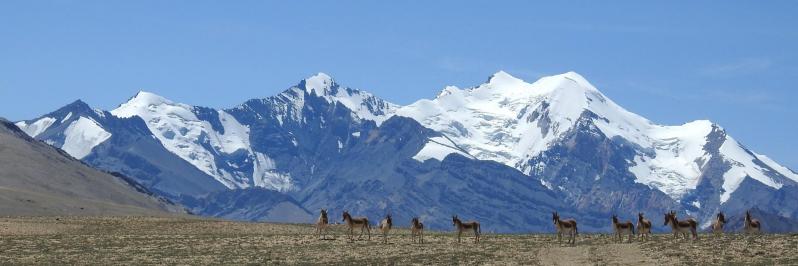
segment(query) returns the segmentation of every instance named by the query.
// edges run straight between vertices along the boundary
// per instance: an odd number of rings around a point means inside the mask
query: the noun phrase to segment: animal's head
[[[411,223],[414,224],[418,224],[419,222],[419,221],[418,217],[414,217],[413,219],[412,217]]]
[[[665,213],[664,220],[664,225],[668,225],[671,221],[673,213],[671,212],[667,212],[669,213]]]
[[[349,213],[347,212],[349,211],[344,211],[342,215],[343,218],[342,221],[346,221],[347,219],[351,217]]]
[[[612,219],[613,223],[618,223],[618,220],[617,215],[612,215]]]
[[[644,216],[642,212],[637,214],[639,215],[638,216],[639,220],[643,220],[644,218]]]
[[[751,219],[750,210],[747,210],[746,213],[746,219],[749,220]]]
[[[453,218],[452,219],[453,225],[457,225],[457,224],[459,221],[458,217],[455,215],[451,217]]]
[[[725,214],[724,216],[723,212],[719,212],[717,216],[718,221],[726,223],[724,222],[726,222],[725,219]]]
[[[321,209],[320,212],[321,216],[326,218],[327,216],[327,209]]]
[[[553,212],[552,214],[552,218],[555,225],[557,224],[559,220],[559,216],[557,212]]]
[[[390,214],[388,214],[387,213],[386,218],[388,224],[392,224],[392,218]]]

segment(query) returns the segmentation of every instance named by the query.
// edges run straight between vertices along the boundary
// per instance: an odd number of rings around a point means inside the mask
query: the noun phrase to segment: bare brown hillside
[[[91,168],[62,151],[29,137],[10,122],[0,119],[0,215],[164,215],[170,212],[183,210],[181,208],[152,196],[142,189],[134,187],[121,178]]]

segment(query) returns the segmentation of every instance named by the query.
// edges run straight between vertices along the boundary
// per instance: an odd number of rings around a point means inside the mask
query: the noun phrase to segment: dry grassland
[[[758,236],[728,235],[721,237],[702,235],[699,241],[676,240],[670,235],[655,235],[650,242],[615,243],[609,235],[589,234],[580,235],[577,245],[572,247],[555,243],[551,234],[483,235],[481,243],[475,245],[470,235],[458,244],[452,232],[427,232],[424,244],[413,244],[408,230],[393,230],[388,244],[382,244],[380,235],[373,229],[371,242],[364,238],[350,243],[343,234],[343,228],[337,225],[331,231],[330,240],[320,240],[312,234],[314,229],[309,225],[250,223],[195,219],[130,217],[14,217],[0,219],[0,263],[25,264],[298,264],[442,264],[555,265],[626,265],[735,264],[798,265],[798,235],[766,235]]]

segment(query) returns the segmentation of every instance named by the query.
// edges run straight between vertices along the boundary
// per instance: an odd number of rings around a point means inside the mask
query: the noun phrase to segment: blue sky
[[[431,98],[446,85],[475,86],[500,69],[531,82],[543,75],[574,71],[583,75],[608,96],[631,111],[663,124],[679,124],[698,119],[709,119],[723,126],[730,134],[756,152],[766,154],[793,169],[798,169],[797,109],[794,105],[798,90],[798,1],[703,2],[699,1],[648,3],[641,1],[569,1],[554,3],[523,1],[480,1],[472,4],[455,1],[264,1],[11,1],[0,1],[0,115],[13,120],[34,118],[79,98],[102,109],[112,109],[143,88],[180,102],[221,108],[234,106],[248,99],[273,95],[315,72],[326,72],[344,85],[367,90],[395,103],[406,104],[421,98]]]

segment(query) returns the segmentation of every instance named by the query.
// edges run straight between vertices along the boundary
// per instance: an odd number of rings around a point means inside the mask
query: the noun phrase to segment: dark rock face
[[[307,184],[306,188],[293,194],[309,209],[329,208],[334,216],[345,210],[375,219],[391,213],[398,225],[408,225],[413,216],[420,216],[429,227],[440,230],[451,228],[451,216],[456,214],[463,218],[479,220],[483,225],[483,230],[502,232],[537,231],[549,230],[551,212],[557,210],[568,213],[568,209],[559,196],[515,169],[492,161],[479,161],[455,154],[448,155],[442,162],[433,159],[421,163],[412,158],[430,138],[440,134],[423,127],[410,118],[395,117],[386,121],[379,127],[366,131],[344,151],[334,163],[319,166],[316,173],[317,178]]]
[[[200,198],[196,198],[188,196],[182,197],[180,201],[190,209],[194,214],[238,220],[279,222],[288,223],[309,223],[313,221],[314,216],[291,197],[279,192],[262,188],[252,188],[248,189],[242,189],[226,190],[212,193]]]
[[[315,171],[327,165],[356,139],[352,134],[361,130],[375,127],[374,122],[357,119],[353,116],[351,111],[343,105],[338,103],[330,103],[323,98],[308,93],[303,90],[289,90],[280,95],[261,100],[250,100],[241,107],[227,111],[243,124],[249,126],[251,131],[251,141],[253,151],[266,154],[276,162],[276,171],[289,174],[296,189],[302,189],[316,177]],[[302,98],[302,106],[297,106],[296,98]]]
[[[535,177],[539,178],[548,184],[554,190],[565,194],[567,202],[578,211],[583,212],[593,211],[598,213],[611,214],[616,213],[630,215],[629,219],[636,218],[631,216],[641,211],[650,216],[681,209],[678,203],[662,192],[635,182],[635,178],[628,169],[638,151],[634,145],[620,138],[613,139],[607,138],[591,121],[597,118],[593,113],[585,112],[572,131],[564,135],[563,139],[547,151],[529,161],[529,165],[542,164],[546,166],[542,171],[530,173]],[[609,223],[605,223],[602,228],[609,228]]]

